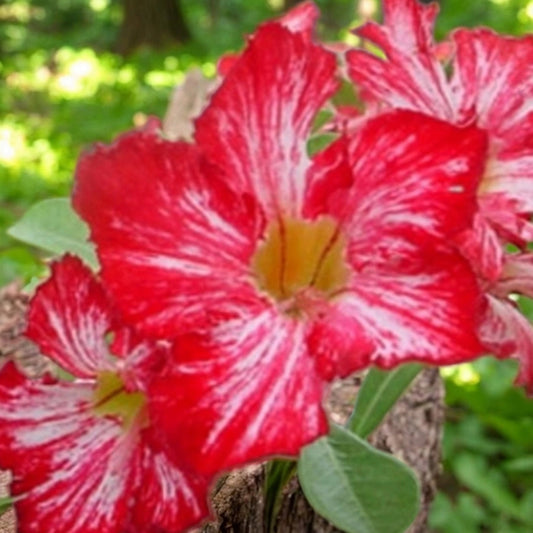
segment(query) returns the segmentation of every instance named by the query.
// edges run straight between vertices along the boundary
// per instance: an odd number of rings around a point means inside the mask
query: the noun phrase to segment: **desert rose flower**
[[[484,344],[497,355],[504,356],[511,354],[520,359],[523,367],[518,381],[533,387],[533,372],[524,369],[533,368],[533,331],[502,287],[509,286],[510,264],[522,260],[505,252],[505,243],[510,242],[523,249],[533,238],[531,215],[533,211],[533,108],[530,101],[533,90],[533,40],[531,36],[516,38],[498,35],[486,28],[455,30],[450,37],[452,42],[436,45],[433,39],[433,25],[438,9],[437,4],[423,5],[414,0],[384,0],[384,25],[368,22],[356,33],[380,47],[386,55],[383,59],[363,50],[351,50],[347,55],[350,76],[365,92],[387,108],[411,109],[460,125],[476,124],[488,131],[489,147],[485,171],[478,190],[479,213],[475,218],[473,229],[464,233],[458,241],[464,253],[477,271],[489,301],[487,319],[479,332]],[[527,295],[527,287],[521,287],[520,278],[513,283],[513,291]],[[451,76],[447,76],[443,53],[447,60],[453,57]],[[509,343],[514,337],[516,346],[512,349]]]
[[[308,33],[271,23],[262,26],[227,72],[224,81],[197,122],[195,145],[161,139],[154,122],[143,131],[126,134],[109,147],[99,146],[79,160],[73,205],[89,225],[102,265],[102,275],[128,320],[146,333],[170,338],[196,328],[205,334],[200,351],[195,333],[183,337],[177,342],[174,366],[153,387],[153,416],[168,435],[177,457],[185,456],[208,474],[273,454],[297,454],[301,447],[329,430],[321,404],[326,382],[374,363],[387,368],[412,359],[442,365],[469,359],[481,353],[476,334],[480,298],[475,278],[466,262],[446,241],[470,225],[475,209],[475,193],[485,157],[486,136],[475,127],[462,129],[406,110],[372,120],[353,136],[340,139],[311,159],[306,148],[315,114],[336,89],[334,56],[313,42]],[[196,416],[182,416],[177,406],[186,404]]]
[[[451,76],[447,76],[440,52],[444,45],[436,45],[433,39],[433,24],[438,11],[438,4],[423,5],[414,0],[384,0],[384,25],[369,22],[357,30],[357,34],[374,43],[384,51],[386,58],[382,59],[362,50],[353,50],[347,53],[350,75],[354,81],[377,99],[390,107],[415,110],[461,125],[475,123],[489,132],[489,150],[486,170],[478,192],[481,212],[495,230],[507,239],[520,245],[533,239],[533,227],[528,217],[533,211],[533,110],[530,99],[533,89],[533,37],[516,38],[498,35],[488,28],[460,29],[453,32],[447,48],[453,57]]]
[[[208,515],[206,478],[189,469],[167,459],[148,415],[146,387],[155,372],[159,372],[167,356],[166,349],[138,339],[123,328],[116,329],[115,350],[120,357],[111,354],[105,338],[116,326],[111,306],[101,285],[78,259],[68,256],[52,266],[52,277],[39,288],[31,304],[27,335],[38,344],[42,351],[75,377],[72,381],[59,381],[48,376],[38,380],[28,380],[9,362],[0,372],[0,468],[13,471],[12,495],[17,497],[16,508],[19,533],[135,533],[183,531]]]

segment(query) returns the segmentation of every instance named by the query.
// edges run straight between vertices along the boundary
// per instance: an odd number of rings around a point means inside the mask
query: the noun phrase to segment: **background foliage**
[[[278,0],[204,0],[182,3],[184,19],[192,37],[185,43],[160,50],[141,47],[125,58],[115,52],[123,16],[120,3],[107,0],[0,0],[0,287],[18,277],[26,282],[43,271],[43,256],[9,238],[5,232],[33,202],[48,197],[68,195],[77,155],[95,141],[110,141],[116,134],[144,121],[147,114],[163,115],[172,89],[192,65],[200,66],[207,75],[214,75],[216,57],[223,52],[240,48],[244,37],[261,21],[276,14],[293,2]],[[445,472],[431,518],[432,530],[444,533],[496,532],[519,533],[533,532],[533,403],[512,385],[517,365],[485,358],[477,362],[445,370],[448,411],[444,443]],[[487,25],[502,33],[522,34],[533,30],[533,0],[442,0],[437,32],[440,38],[455,26]],[[376,0],[316,0],[323,13],[320,32],[327,39],[346,38],[348,28],[360,23],[365,12],[379,16]]]

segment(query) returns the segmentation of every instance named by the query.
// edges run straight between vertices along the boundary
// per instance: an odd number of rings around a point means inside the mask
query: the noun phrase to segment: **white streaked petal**
[[[186,356],[181,352],[195,349],[194,344],[187,348],[178,346],[177,363],[174,376],[161,378],[155,385],[153,393],[153,416],[176,445],[177,457],[186,457],[199,469],[210,473],[273,455],[296,455],[302,446],[324,433],[328,429],[321,406],[323,386],[306,346],[307,324],[282,316],[274,309],[264,309],[262,313],[248,316],[247,320],[233,321],[217,329],[212,340],[201,350],[196,346],[197,353]],[[179,442],[180,433],[189,435],[187,442]]]
[[[112,314],[111,307],[102,287],[89,270],[79,259],[72,256],[66,256],[60,261],[53,264],[51,278],[40,286],[31,302],[28,318],[28,326],[26,334],[39,345],[41,351],[70,373],[78,377],[92,377],[99,371],[112,368],[105,342],[105,335],[111,326]]]

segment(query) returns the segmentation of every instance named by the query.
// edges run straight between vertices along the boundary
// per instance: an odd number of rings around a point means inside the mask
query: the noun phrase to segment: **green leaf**
[[[502,469],[508,472],[529,473],[533,473],[533,455],[528,455],[526,456],[518,457],[505,461],[502,465]]]
[[[362,438],[366,438],[381,422],[386,415],[423,367],[419,364],[412,363],[402,365],[393,370],[388,371],[372,368],[366,376],[358,393],[353,413],[348,422],[347,427]]]
[[[340,426],[333,426],[329,436],[323,437],[304,449],[298,464],[298,474],[303,491],[313,508],[338,528],[348,533],[403,533],[417,516],[420,501],[418,482],[413,472],[404,464],[392,456],[379,451],[357,436]]]
[[[323,150],[333,142],[339,136],[334,133],[324,133],[312,137],[307,144],[307,151],[309,156],[312,156]]]
[[[486,499],[493,508],[499,512],[520,520],[522,515],[519,503],[502,475],[497,469],[489,467],[487,460],[479,455],[467,452],[462,452],[454,457],[453,462],[453,470],[459,481],[473,492]]]
[[[483,521],[486,516],[486,512],[478,502],[474,495],[461,493],[456,496],[457,503],[453,504],[449,496],[439,492],[436,496],[431,508],[429,519],[430,530],[442,533],[477,533],[482,529]]]
[[[521,514],[524,521],[529,524],[533,524],[533,489],[530,489],[521,499],[520,504]]]
[[[42,201],[31,207],[19,221],[8,230],[8,234],[12,237],[26,243],[53,253],[59,255],[69,252],[79,256],[95,269],[99,265],[92,244],[88,242],[89,232],[87,226],[76,214],[72,209],[68,198],[56,198]]]
[[[284,488],[287,483],[296,472],[296,462],[291,460],[280,460],[270,461],[267,465],[265,471],[264,500],[264,516],[265,532],[270,533],[275,532],[275,525],[277,516],[279,512],[281,501],[281,496]]]
[[[9,497],[4,497],[0,498],[0,516],[2,515],[11,507],[15,500],[13,498]]]

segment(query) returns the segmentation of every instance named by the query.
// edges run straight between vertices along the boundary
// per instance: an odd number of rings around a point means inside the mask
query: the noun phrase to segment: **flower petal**
[[[432,118],[408,111],[395,111],[370,120],[350,139],[349,158],[354,178],[353,186],[331,210],[332,217],[343,217],[346,235],[350,235],[349,255],[351,264],[359,270],[368,264],[373,268],[380,264],[387,270],[404,262],[412,266],[413,261],[426,261],[420,250],[437,248],[469,227],[476,209],[476,190],[482,173],[486,150],[486,134],[474,127],[459,128]]]
[[[383,272],[364,272],[353,278],[349,290],[338,295],[336,299],[337,312],[357,319],[367,337],[375,346],[369,362],[384,368],[389,368],[407,361],[420,361],[437,365],[446,365],[468,360],[481,355],[482,349],[477,337],[477,330],[481,318],[483,301],[473,274],[457,254],[435,254],[426,257],[426,267],[410,274],[391,271],[388,275]]]
[[[409,109],[454,122],[455,116],[454,97],[448,85],[444,71],[439,62],[432,36],[434,22],[438,9],[437,4],[423,5],[415,0],[384,0],[384,26],[370,21],[356,31],[359,36],[374,43],[385,52],[386,59],[381,59],[362,50],[353,50],[346,53],[350,77],[373,97],[385,102],[394,108]]]
[[[481,191],[478,196],[480,212],[501,239],[514,244],[522,249],[529,241],[533,241],[533,226],[526,205],[528,203],[527,194],[517,194],[516,190],[512,191],[512,184],[510,184],[509,190],[502,192],[492,192],[488,189],[492,186],[489,184],[507,180],[496,178],[494,181],[488,180],[485,174],[481,187]]]
[[[476,213],[472,227],[461,233],[456,240],[461,251],[465,257],[469,260],[472,267],[481,278],[490,282],[494,282],[500,277],[503,266],[503,249],[502,244],[496,233],[491,226],[487,222],[486,218],[479,213]]]
[[[208,483],[206,478],[174,465],[163,451],[156,451],[147,443],[143,448],[143,454],[141,459],[142,471],[141,488],[135,502],[132,520],[135,525],[131,527],[131,533],[147,533],[147,523],[152,525],[150,532],[156,533],[162,531],[183,531],[209,516],[209,509],[207,503]]]
[[[157,379],[152,391],[151,417],[169,436],[174,452],[179,459],[187,458],[199,469],[209,474],[273,455],[296,455],[303,446],[327,432],[328,426],[321,404],[323,393],[322,381],[317,375],[314,362],[307,351],[305,339],[306,329],[305,323],[282,316],[274,309],[266,309],[261,313],[248,319],[227,323],[215,331],[212,340],[201,347],[196,338],[178,344],[174,375]]]
[[[461,113],[464,117],[475,116],[479,125],[488,130],[491,140],[492,157],[482,187],[483,194],[503,196],[515,204],[509,214],[533,212],[533,143],[531,133],[533,126],[533,98],[529,97],[533,92],[533,37],[516,38],[501,36],[488,29],[482,28],[473,30],[460,29],[455,32],[453,38],[457,51],[451,87],[460,99]],[[531,234],[524,236],[525,240],[531,239]]]
[[[30,305],[26,335],[40,346],[41,351],[70,373],[78,377],[92,377],[99,371],[111,368],[104,336],[110,328],[113,317],[110,304],[104,290],[88,268],[76,257],[67,255],[61,261],[52,263],[52,277],[39,287]]]
[[[354,180],[348,154],[349,146],[348,138],[343,136],[336,140],[325,149],[315,155],[308,173],[307,186],[304,207],[304,216],[308,218],[314,218],[318,216],[335,210],[348,191]]]
[[[516,214],[531,214],[533,210],[533,147],[518,143],[513,148],[501,149],[492,159],[488,171],[483,180],[482,193],[494,204],[501,198],[507,199],[506,210],[502,205],[500,209],[503,213]],[[531,240],[533,233],[530,226],[525,233],[523,228],[519,227],[512,233],[526,240]],[[493,208],[492,212],[488,211],[486,216],[493,217],[499,213]],[[533,132],[533,118],[529,130]]]
[[[348,312],[334,301],[326,306],[323,312],[314,319],[307,340],[309,350],[314,358],[318,372],[324,380],[329,382],[336,378],[344,378],[358,370],[368,367],[370,363],[370,358],[376,347],[375,342],[364,327],[358,316]]]
[[[313,2],[309,1],[303,1],[290,10],[280,18],[274,21],[293,33],[299,33],[307,39],[311,39],[315,24],[319,16],[319,10]],[[239,53],[227,53],[221,57],[217,65],[217,71],[220,76],[225,77],[229,72],[233,65],[237,63],[242,54]],[[272,22],[266,23],[271,24]]]
[[[91,235],[96,244],[103,269],[102,275],[127,320],[134,322],[145,331],[158,336],[173,336],[210,319],[235,314],[243,303],[255,298],[255,291],[249,280],[249,264],[262,223],[252,199],[233,194],[218,178],[212,167],[203,166],[196,148],[184,143],[163,141],[151,127],[146,130],[125,135],[110,147],[99,147],[82,158],[78,164],[74,197],[74,206],[91,227]]]
[[[480,190],[480,209],[502,239],[523,244],[533,238],[533,225],[527,223],[533,209],[533,145],[531,133],[533,125],[533,99],[528,97],[533,91],[533,38],[529,36],[522,38],[500,36],[485,27],[473,30],[459,29],[453,33],[452,39],[455,50],[451,80],[447,80],[444,67],[436,58],[431,35],[435,9],[412,0],[385,0],[385,26],[371,24],[361,29],[360,34],[379,45],[387,55],[386,60],[378,59],[361,50],[354,50],[348,54],[351,76],[376,98],[393,107],[417,110],[461,125],[474,123],[488,131],[490,143],[487,168]]]
[[[310,38],[319,15],[318,7],[311,1],[302,1],[282,17],[279,19],[279,23],[293,33],[302,33]]]
[[[501,277],[498,281],[498,292],[506,296],[510,294],[521,294],[533,298],[533,252],[525,252],[527,253],[509,254],[504,255],[504,265]]]
[[[488,129],[491,135],[503,139],[507,138],[512,142],[530,136],[531,124],[533,117],[533,100],[525,96],[533,94],[533,37],[518,38],[501,36],[487,28],[479,28],[474,30],[460,29],[454,32],[453,40],[457,49],[451,84],[452,90],[457,94],[462,116],[475,115],[481,127]]]
[[[16,504],[19,532],[27,533],[121,533],[128,508],[135,465],[134,448],[118,422],[94,416],[90,411],[91,385],[82,383],[45,384],[38,382],[23,381],[12,365],[6,365],[0,373],[0,468],[13,470],[14,479],[11,489],[12,494],[21,497]]]
[[[149,384],[155,375],[159,374],[168,360],[170,347],[167,343],[148,340],[142,337],[135,329],[123,327],[116,331],[111,347],[113,354],[119,357],[115,362],[116,369],[127,391],[139,391],[146,392]]]
[[[519,360],[519,373],[515,383],[526,387],[528,394],[533,395],[533,326],[521,313],[514,303],[509,300],[499,299],[489,295],[488,300],[489,305],[487,311],[486,317],[480,330],[480,337],[486,348],[497,356],[502,358],[513,357]]]
[[[336,64],[334,55],[314,44],[301,33],[293,33],[279,24],[271,23],[261,27],[239,59],[232,67],[221,86],[212,98],[211,103],[196,123],[196,139],[211,160],[222,169],[235,190],[251,194],[258,199],[268,218],[274,218],[282,212],[289,216],[298,216],[301,212],[305,183],[305,175],[310,162],[306,152],[306,144],[314,117],[327,98],[335,91],[337,84],[335,80]]]

